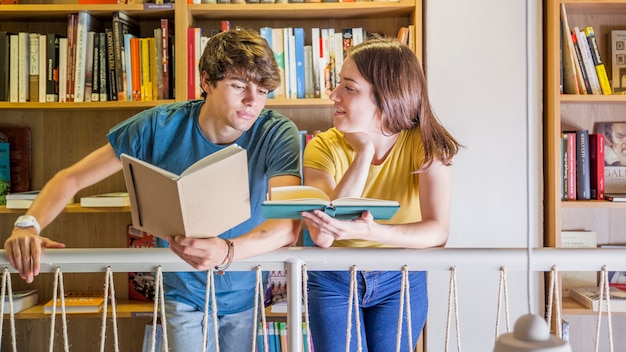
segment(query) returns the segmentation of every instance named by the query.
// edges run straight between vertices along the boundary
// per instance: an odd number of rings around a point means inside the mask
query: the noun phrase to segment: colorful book
[[[126,186],[130,196],[132,224],[136,228],[162,238],[172,235],[183,235],[200,238],[215,237],[248,219],[250,215],[250,200],[248,178],[247,153],[245,149],[233,144],[196,162],[178,175],[126,154],[121,155]]]
[[[0,134],[6,137],[10,146],[10,162],[11,184],[11,192],[22,192],[29,191],[31,186],[31,137],[30,128],[26,127],[6,127],[0,126]]]
[[[115,71],[117,79],[116,81],[117,87],[118,101],[127,101],[127,96],[126,91],[127,87],[125,57],[124,34],[129,33],[139,36],[139,26],[137,20],[123,12],[117,11],[112,14],[112,33]]]
[[[367,198],[341,198],[332,200],[321,190],[311,186],[291,186],[275,187],[270,190],[269,195],[269,200],[264,201],[262,205],[262,210],[265,218],[285,218],[298,219],[302,217],[301,213],[316,210],[321,210],[333,217],[339,219],[351,219],[358,218],[365,211],[370,211],[372,215],[375,219],[382,220],[391,219],[400,207],[398,201]]]
[[[596,38],[594,30],[592,26],[587,26],[584,30],[591,52],[594,65],[601,89],[603,95],[608,95],[613,94],[604,63],[601,57]]]
[[[55,34],[47,34],[47,50],[46,93],[46,102],[59,102],[59,42],[60,36]]]
[[[155,278],[153,272],[128,272],[129,290],[129,299],[137,301],[153,301],[155,294]],[[144,231],[139,230],[128,224],[127,231],[127,244],[128,248],[154,248],[154,236]]]

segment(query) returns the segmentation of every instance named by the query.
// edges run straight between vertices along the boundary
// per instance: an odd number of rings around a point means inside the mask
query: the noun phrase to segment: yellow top
[[[398,224],[416,222],[421,220],[418,189],[419,177],[415,171],[419,169],[424,157],[424,151],[419,128],[402,131],[387,158],[379,165],[370,165],[368,178],[361,197],[394,200],[400,202],[400,209],[392,219],[378,222],[383,223]],[[303,166],[314,168],[332,175],[338,184],[354,159],[355,153],[349,145],[343,140],[342,134],[336,128],[332,128],[315,136],[307,145],[304,155]],[[333,246],[344,247],[389,247],[376,242],[361,240],[343,240],[334,242]]]

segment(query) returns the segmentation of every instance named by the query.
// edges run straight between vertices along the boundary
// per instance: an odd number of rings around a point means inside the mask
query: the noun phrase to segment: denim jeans
[[[169,351],[180,352],[198,352],[202,351],[204,311],[180,302],[166,301],[167,334],[168,338]],[[218,316],[218,331],[220,352],[239,352],[252,350],[252,342],[253,330],[256,326],[254,320],[254,308],[240,313]],[[215,351],[214,331],[212,314],[209,309],[208,324],[207,351]]]
[[[362,347],[364,352],[382,352],[395,351],[396,346],[401,284],[401,272],[389,271],[359,271],[357,275],[358,295]],[[315,350],[328,352],[345,351],[348,307],[350,290],[350,273],[346,271],[310,271],[308,282],[308,292],[311,336]],[[406,306],[407,302],[405,297],[402,322],[401,351],[413,351],[425,323],[428,307],[426,272],[409,272],[412,340],[410,349],[408,342]],[[357,351],[357,338],[355,314],[354,309],[352,313],[350,351]]]

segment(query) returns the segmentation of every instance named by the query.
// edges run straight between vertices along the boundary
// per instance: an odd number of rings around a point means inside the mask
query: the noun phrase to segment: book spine
[[[6,195],[10,193],[11,189],[10,166],[10,158],[9,143],[4,142],[0,144],[0,205],[6,205]]]
[[[29,33],[25,32],[19,32],[18,35],[18,64],[17,68],[18,76],[18,102],[27,102],[29,99],[29,53]]]
[[[131,52],[131,58],[132,88],[132,101],[141,101],[141,77],[140,68],[141,64],[140,55],[140,38],[130,38]]]
[[[118,93],[117,89],[118,85],[117,81],[118,77],[117,77],[115,61],[115,54],[113,40],[113,31],[109,28],[105,28],[107,48],[108,66],[108,74],[107,87],[108,89],[107,100],[114,101],[118,101]]]
[[[562,3],[560,12],[561,20],[561,41],[563,42],[562,49],[563,80],[563,92],[566,94],[583,94],[580,90],[580,84],[578,81],[578,77],[576,67],[577,64],[572,40],[570,33],[565,5],[566,4]]]
[[[96,34],[94,31],[88,31],[87,36],[86,49],[85,58],[86,56],[85,67],[85,73],[83,82],[84,86],[84,102],[91,102],[92,100],[94,72],[94,41]]]
[[[591,53],[585,33],[575,26],[574,31],[577,37],[577,42],[580,48],[582,60],[582,64],[589,80],[592,93],[598,95],[602,93],[591,55]]]
[[[148,61],[149,67],[149,88],[150,100],[158,100],[157,83],[157,74],[156,67],[157,57],[156,50],[157,52],[155,37],[147,37],[148,46],[149,62]]]
[[[281,80],[281,84],[274,90],[274,98],[281,99],[286,98],[285,91],[286,93],[286,82],[285,63],[284,40],[283,28],[272,28],[272,49],[274,53],[275,59],[278,65],[280,73]]]
[[[39,84],[38,95],[38,102],[46,102],[47,75],[47,48],[48,50],[47,41],[47,35],[43,34],[39,36],[39,68],[38,77]]]
[[[39,34],[35,33],[29,33],[28,69],[29,88],[28,93],[28,101],[33,102],[39,102],[39,55],[40,57],[39,49]]]
[[[296,98],[300,99],[305,98],[306,85],[305,76],[305,69],[304,38],[304,28],[294,28],[295,55],[296,87]]]
[[[66,80],[67,74],[67,55],[68,39],[64,37],[59,38],[59,69],[58,84],[59,88],[58,93],[58,102],[66,102],[67,100],[66,90],[67,86]]]
[[[188,74],[187,83],[188,99],[195,99],[195,77],[196,77],[195,73],[197,69],[195,65],[195,45],[196,41],[195,38],[196,32],[194,27],[188,28],[187,45]]]
[[[613,94],[608,77],[605,65],[601,57],[598,47],[597,41],[593,27],[589,26],[584,29],[590,49],[596,72],[599,82],[601,88],[602,94],[607,95]]]
[[[603,200],[605,198],[604,193],[604,134],[600,133],[595,133],[593,134],[589,134],[589,141],[590,169],[591,199]]]
[[[59,102],[59,36],[52,34],[47,34],[47,41],[48,48],[47,53],[47,75],[46,98],[47,102]]]
[[[10,60],[10,48],[9,33],[6,31],[0,31],[0,101],[9,101],[9,82]]]
[[[589,78],[585,69],[584,66],[583,58],[580,46],[578,43],[577,36],[573,31],[570,35],[571,35],[575,53],[578,65],[576,66],[578,75],[580,79],[579,78],[579,83],[583,82],[582,83],[581,91],[587,94],[593,94]]]
[[[560,144],[561,156],[561,177],[562,181],[561,190],[561,200],[568,200],[568,170],[567,139],[567,134],[563,133],[562,132]]]
[[[567,165],[568,188],[567,192],[568,196],[568,200],[573,201],[577,199],[576,188],[577,181],[576,178],[577,173],[576,168],[577,165],[576,160],[576,133],[572,132],[567,132],[567,154],[568,162],[567,160],[568,167]]]
[[[68,40],[67,47],[66,79],[66,102],[73,102],[75,94],[74,89],[75,76],[76,58],[77,22],[77,14],[69,14],[68,17],[68,23],[67,36]]]
[[[136,36],[130,33],[123,34],[124,46],[124,52],[125,72],[126,86],[125,90],[126,94],[126,98],[129,102],[133,100],[132,81],[132,63],[130,42],[131,38],[135,38]]]
[[[85,102],[85,96],[86,65],[87,55],[87,43],[89,23],[89,13],[82,11],[78,15],[78,19],[76,29],[76,59],[74,67],[75,72],[74,79],[74,102]]]
[[[100,47],[100,33],[94,33],[93,44],[92,56],[93,60],[92,65],[92,70],[91,93],[91,101],[96,102],[100,100]]]
[[[589,148],[589,135],[588,130],[576,130],[577,150],[576,156],[577,186],[577,200],[587,200],[591,199],[590,192],[590,171]]]
[[[170,39],[171,33],[169,19],[161,19],[161,27],[162,55],[163,84],[163,99],[169,99],[173,98],[172,93],[171,86],[171,71],[170,60],[171,46]]]
[[[107,101],[108,95],[108,87],[109,83],[107,79],[109,71],[108,68],[108,63],[107,40],[107,36],[105,32],[100,32],[99,35],[100,39],[99,44],[99,77],[99,95],[100,93],[99,101]]]
[[[162,28],[159,27],[154,29],[155,60],[154,61],[154,96],[155,100],[160,100],[164,99],[163,76],[163,61],[162,54],[163,56],[162,44]]]
[[[19,39],[17,34],[10,34],[9,37],[10,47],[9,80],[9,102],[18,102],[18,81],[19,75],[18,71],[19,59]]]

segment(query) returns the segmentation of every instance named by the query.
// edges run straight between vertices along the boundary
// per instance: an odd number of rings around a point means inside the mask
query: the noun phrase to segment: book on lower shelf
[[[93,195],[85,197],[81,197],[80,202],[81,207],[122,207],[130,205],[129,194],[126,192],[112,192],[110,193],[106,193]]]
[[[597,284],[597,273],[594,271],[560,271],[562,293],[563,297],[569,297],[571,294],[571,287],[592,286]],[[597,248],[597,234],[593,231],[561,231],[561,239],[559,247],[562,248]]]
[[[570,297],[584,306],[598,312],[601,306],[602,306],[602,311],[607,311],[606,300],[603,300],[602,304],[600,298],[600,287],[596,286],[592,286],[588,287],[575,287],[570,290]],[[610,299],[610,306],[611,312],[626,312],[626,291],[620,289],[616,287],[609,287]]]
[[[40,191],[36,190],[35,191],[19,192],[13,193],[9,193],[6,197],[6,208],[11,209],[28,209]]]
[[[153,300],[155,295],[155,277],[153,272],[129,272],[129,292],[128,290],[130,300],[148,302]],[[144,231],[139,230],[128,224],[127,231],[127,244],[128,248],[155,248],[154,236]]]
[[[13,312],[17,313],[24,310],[34,306],[38,303],[38,295],[37,290],[34,289],[30,290],[14,291],[12,295]],[[10,312],[10,305],[9,296],[5,296],[4,303],[4,310],[5,314]]]
[[[626,193],[626,151],[622,148],[624,136],[626,136],[626,121],[610,121],[604,122],[596,123],[595,127],[598,134],[604,134],[604,139],[605,143],[604,150],[604,187],[605,195],[609,193]]]
[[[609,194],[605,194],[605,199],[609,201],[618,202],[626,202],[626,193],[607,193]]]
[[[64,296],[65,304],[65,312],[68,314],[73,314],[96,313],[102,311],[104,304],[104,292],[88,292],[78,291],[76,292],[66,292]],[[53,309],[53,301],[52,299],[44,305],[44,314],[51,314]],[[62,302],[61,298],[57,298],[56,303],[56,309],[57,313],[61,313],[62,306]]]
[[[195,162],[178,175],[126,154],[121,155],[126,186],[130,196],[132,223],[135,228],[163,238],[172,235],[182,235],[199,238],[214,237],[249,219],[251,213],[248,177],[248,162],[246,150],[234,144]]]
[[[301,213],[316,210],[321,210],[333,217],[339,219],[353,219],[359,217],[365,211],[370,211],[372,215],[375,219],[382,220],[391,219],[400,207],[398,201],[367,198],[340,198],[331,201],[329,197],[321,190],[317,188],[309,186],[284,186],[282,187],[275,187],[270,190],[268,200],[264,201],[262,205],[262,210],[265,218],[287,218],[296,219],[301,218]]]

